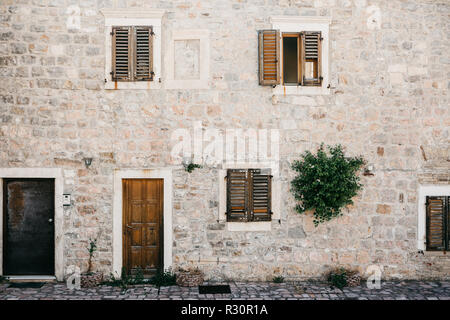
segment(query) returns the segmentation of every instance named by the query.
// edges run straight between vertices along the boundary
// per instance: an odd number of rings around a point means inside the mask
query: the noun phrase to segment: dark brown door
[[[128,179],[123,181],[123,231],[124,265],[128,273],[135,273],[138,269],[142,270],[144,274],[153,274],[159,269],[163,268],[162,250],[163,246],[163,231],[162,227],[163,219],[163,179]]]
[[[5,275],[54,275],[54,179],[4,179],[4,254],[3,265]]]

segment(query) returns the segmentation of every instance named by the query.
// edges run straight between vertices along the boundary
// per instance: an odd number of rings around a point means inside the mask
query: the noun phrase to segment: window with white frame
[[[281,186],[278,174],[278,168],[275,163],[267,162],[257,162],[243,163],[237,162],[223,164],[223,169],[218,171],[219,185],[219,205],[218,220],[226,222],[226,227],[228,231],[248,232],[259,231],[270,231],[273,220],[280,221],[281,217],[280,208],[280,199]]]
[[[161,89],[161,20],[165,10],[153,9],[103,9],[102,12],[105,17],[105,41],[106,45],[105,64],[105,89]]]
[[[330,17],[272,17],[272,29],[258,31],[259,60],[259,85],[269,85],[274,87],[275,93],[292,94],[329,94],[329,25],[331,21]]]
[[[418,234],[418,249],[428,251],[441,251],[441,252],[450,250],[450,185],[426,185],[419,187],[419,205]]]
[[[227,180],[227,209],[226,213],[228,222],[246,222],[271,221],[272,217],[271,202],[271,185],[272,177],[269,170],[259,169],[228,169],[226,178]]]

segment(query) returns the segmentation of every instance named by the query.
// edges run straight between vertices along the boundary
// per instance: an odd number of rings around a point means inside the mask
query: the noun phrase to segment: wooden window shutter
[[[250,184],[251,188],[250,195],[251,193],[250,201],[251,215],[253,221],[270,221],[272,212],[271,211],[271,175],[266,174],[262,174],[260,169],[251,169],[249,173]]]
[[[248,194],[249,189],[248,182],[248,170],[232,169],[227,169],[227,221],[248,221],[248,201],[249,203]]]
[[[259,64],[259,85],[270,85],[274,86],[280,83],[280,32],[277,30],[262,30],[258,32]]]
[[[132,79],[131,70],[131,52],[132,48],[131,43],[131,27],[113,27],[112,30],[112,73],[111,71],[113,81],[129,81]]]
[[[441,196],[443,197],[427,197],[426,202],[426,230],[427,250],[448,250],[448,240],[449,235],[448,228],[448,224],[449,220],[448,215],[448,197]]]
[[[135,81],[148,81],[153,80],[153,63],[152,59],[153,55],[153,42],[152,44],[153,35],[152,26],[143,26],[141,27],[135,27],[133,35],[134,35],[134,68],[133,73]]]
[[[301,52],[301,85],[308,86],[320,86],[322,83],[322,78],[321,53],[322,39],[321,32],[311,32],[302,32],[301,35],[302,41]]]

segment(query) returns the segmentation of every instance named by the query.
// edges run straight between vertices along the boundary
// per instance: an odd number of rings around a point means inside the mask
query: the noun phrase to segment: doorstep
[[[38,275],[34,276],[32,275],[28,276],[4,276],[6,280],[10,281],[11,282],[56,282],[56,277],[51,275],[47,276],[43,275]]]

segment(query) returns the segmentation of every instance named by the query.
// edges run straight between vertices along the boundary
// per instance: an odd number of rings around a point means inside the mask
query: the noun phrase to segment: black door
[[[5,275],[54,275],[54,179],[4,179],[4,251],[3,266]]]

